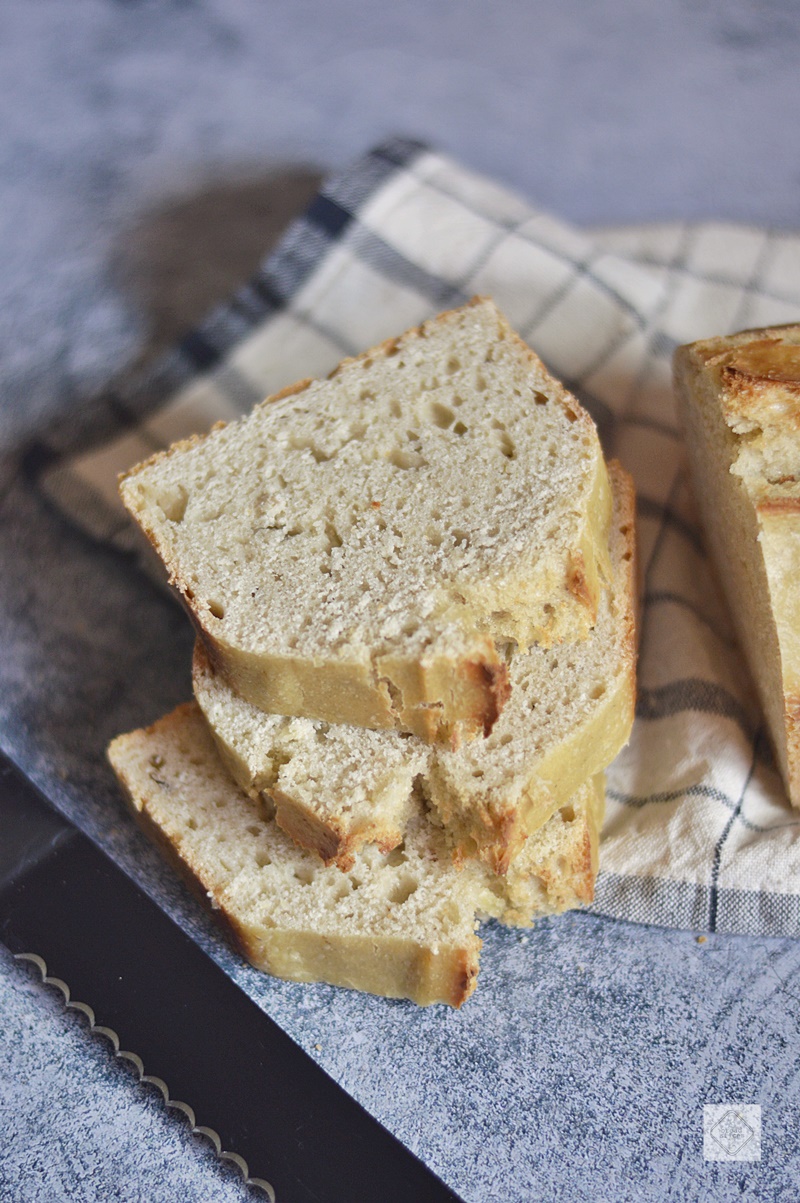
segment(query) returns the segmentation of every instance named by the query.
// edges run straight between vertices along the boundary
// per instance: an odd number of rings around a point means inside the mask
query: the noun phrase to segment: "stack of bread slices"
[[[619,464],[606,464],[590,417],[513,331],[491,301],[479,298],[339,366],[326,381],[304,381],[263,403],[242,420],[181,443],[128,472],[120,484],[124,502],[162,559],[198,631],[193,667],[194,699],[148,729],[118,737],[109,756],[139,820],[220,914],[245,956],[257,967],[289,979],[333,983],[424,1003],[462,1004],[477,983],[480,920],[520,925],[592,900],[604,803],[604,770],[630,736],[635,694],[633,490]]]

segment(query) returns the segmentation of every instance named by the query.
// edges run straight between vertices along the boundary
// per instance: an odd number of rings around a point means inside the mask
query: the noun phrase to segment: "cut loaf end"
[[[692,477],[708,541],[758,692],[791,805],[800,807],[800,509],[800,323],[785,326],[743,331],[733,335],[703,340],[676,350],[674,364],[675,384],[685,430]]]

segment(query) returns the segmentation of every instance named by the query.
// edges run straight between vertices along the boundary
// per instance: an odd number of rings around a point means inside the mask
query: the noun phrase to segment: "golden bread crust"
[[[800,697],[800,591],[797,586],[800,570],[800,323],[748,330],[680,347],[675,354],[675,386],[682,409],[695,487],[712,551],[762,703],[790,802],[800,808],[800,714],[796,700]]]

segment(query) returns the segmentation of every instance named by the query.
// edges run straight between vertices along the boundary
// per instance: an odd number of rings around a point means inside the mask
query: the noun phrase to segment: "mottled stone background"
[[[727,218],[794,228],[800,226],[799,11],[795,0],[661,0],[444,2],[199,0],[178,2],[21,0],[0,7],[0,743],[81,825],[103,841],[300,1043],[472,1203],[548,1200],[794,1200],[799,1196],[800,944],[666,932],[576,915],[541,924],[529,934],[487,929],[480,991],[460,1015],[261,978],[239,964],[124,818],[101,751],[110,735],[156,716],[187,695],[190,633],[183,617],[128,564],[94,549],[44,509],[17,471],[18,451],[47,424],[72,441],[92,426],[92,394],[110,377],[152,356],[248,273],[327,170],[395,131],[425,138],[579,224],[606,225],[677,218]],[[145,1087],[30,968],[0,953],[0,1200],[242,1200],[250,1193],[152,1089]],[[705,1163],[702,1158],[703,1102],[761,1103],[763,1160],[755,1163]]]

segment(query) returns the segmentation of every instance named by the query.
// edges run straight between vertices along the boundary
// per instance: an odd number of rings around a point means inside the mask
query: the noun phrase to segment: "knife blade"
[[[64,980],[73,998],[91,1007],[97,1025],[114,1030],[123,1048],[136,1054],[149,1074],[163,1079],[172,1098],[191,1106],[198,1126],[215,1130],[224,1149],[245,1160],[250,1178],[265,1180],[278,1203],[459,1203],[461,1199],[349,1095],[226,975],[160,907],[82,832],[59,813],[12,762],[0,752],[0,937],[13,953],[35,955],[45,962],[48,974]]]

